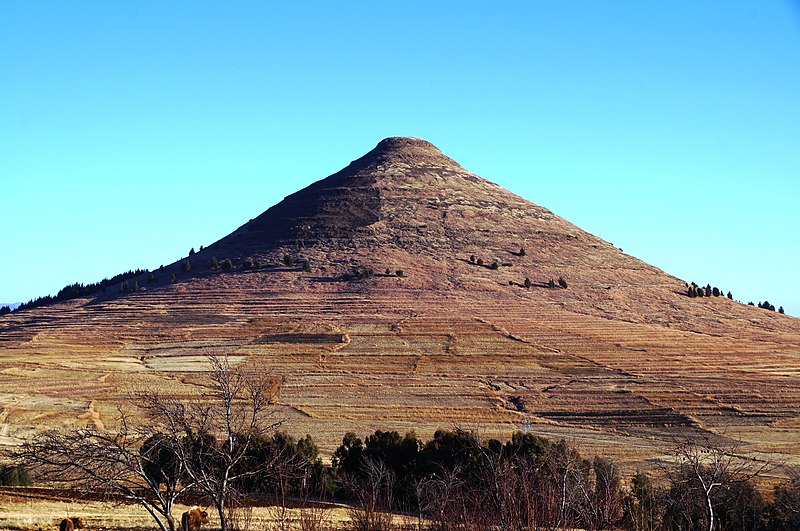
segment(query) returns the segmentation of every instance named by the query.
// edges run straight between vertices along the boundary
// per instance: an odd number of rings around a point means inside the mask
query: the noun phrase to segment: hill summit
[[[423,436],[440,427],[463,426],[489,436],[506,436],[520,427],[554,438],[567,437],[592,451],[615,454],[632,466],[669,452],[680,437],[743,440],[744,447],[782,454],[789,462],[796,460],[800,429],[800,320],[716,296],[688,297],[687,283],[631,256],[547,210],[461,167],[426,140],[393,136],[340,171],[289,196],[226,237],[164,267],[125,281],[139,290],[107,286],[106,293],[0,316],[0,442],[13,443],[32,431],[56,424],[111,423],[130,386],[156,386],[187,397],[203,384],[208,355],[228,354],[238,363],[264,362],[285,377],[280,403],[288,431],[313,434],[327,451],[335,447],[346,430],[364,433],[377,429],[416,430]]]
[[[288,197],[216,244],[206,254],[223,249],[237,261],[250,257],[276,261],[276,253],[299,252],[321,266],[387,260],[412,269],[425,263],[423,270],[433,274],[428,288],[447,288],[454,283],[469,282],[470,275],[451,275],[453,268],[475,271],[461,264],[471,256],[489,266],[497,261],[498,268],[518,258],[534,263],[547,275],[558,277],[584,265],[596,277],[599,270],[647,269],[652,275],[660,273],[554,214],[465,169],[425,140],[407,137],[392,137],[383,140],[372,150],[340,171]],[[518,255],[527,248],[535,253],[527,260]],[[675,279],[661,275],[658,281],[675,283]]]

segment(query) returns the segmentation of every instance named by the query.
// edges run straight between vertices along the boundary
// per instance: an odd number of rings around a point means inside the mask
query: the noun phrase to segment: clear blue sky
[[[131,268],[153,268],[223,236],[294,191],[343,167],[387,136],[409,135],[427,138],[467,168],[549,209],[631,253],[685,280],[718,285],[746,302],[766,299],[800,316],[800,4],[791,1],[559,2],[56,2],[7,0],[0,3],[0,242],[0,302],[18,302],[56,291],[69,282],[92,282]]]

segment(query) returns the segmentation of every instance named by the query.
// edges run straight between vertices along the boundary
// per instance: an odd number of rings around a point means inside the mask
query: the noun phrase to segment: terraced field
[[[773,454],[778,461],[800,464],[800,321],[719,297],[688,299],[684,282],[630,256],[547,211],[467,172],[422,140],[390,139],[343,171],[291,197],[227,237],[191,257],[194,267],[184,274],[178,261],[157,272],[156,283],[139,277],[140,292],[107,294],[13,313],[0,319],[0,443],[14,445],[36,430],[63,425],[113,426],[118,404],[134,408],[130,392],[147,386],[180,396],[195,395],[205,383],[206,356],[226,354],[243,364],[264,364],[283,378],[279,413],[291,433],[312,433],[328,453],[333,450],[346,430],[363,434],[376,429],[415,430],[425,437],[440,427],[462,426],[488,436],[506,436],[520,428],[574,442],[590,453],[613,455],[632,468],[669,455],[676,443],[688,437],[744,441],[745,448]],[[205,265],[212,256],[233,260],[233,271],[212,270]],[[566,277],[569,288],[546,288],[549,278]],[[354,278],[352,267],[373,269],[368,278]],[[262,267],[244,269],[244,258],[256,258]],[[282,262],[286,253],[297,259],[291,266]],[[298,263],[308,258],[311,271],[303,271]]]

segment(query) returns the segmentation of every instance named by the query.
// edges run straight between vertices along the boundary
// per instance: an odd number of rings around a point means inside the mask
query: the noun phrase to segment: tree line
[[[105,293],[109,286],[119,284],[121,285],[131,279],[148,272],[147,270],[136,269],[121,273],[109,278],[105,278],[99,282],[86,284],[76,283],[69,284],[59,290],[55,296],[51,295],[40,296],[18,306],[17,310],[23,310],[38,307],[56,302],[60,302],[81,297],[91,296],[99,292]]]

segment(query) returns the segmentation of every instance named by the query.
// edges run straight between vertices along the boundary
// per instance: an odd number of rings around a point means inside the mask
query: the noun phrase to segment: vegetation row
[[[687,286],[687,294],[690,298],[705,297],[718,297],[723,296],[723,291],[717,287],[713,287],[709,284],[705,287],[699,286],[693,282]],[[766,301],[760,302],[756,305],[760,308],[772,311],[776,310],[775,306]],[[729,290],[726,295],[728,299],[733,300],[733,295]],[[781,305],[777,311],[781,314],[786,313]],[[754,306],[754,302],[749,302],[748,306]]]

